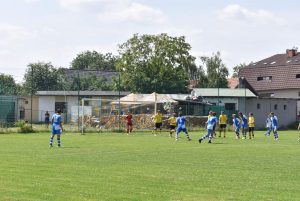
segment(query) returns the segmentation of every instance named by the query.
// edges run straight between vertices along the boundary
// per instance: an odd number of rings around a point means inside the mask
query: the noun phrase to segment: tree
[[[207,70],[207,81],[208,79],[207,86],[209,88],[227,88],[228,86],[227,78],[229,73],[227,68],[223,62],[221,58],[221,56],[220,52],[216,52],[218,53],[214,54],[210,57],[201,57],[201,59],[203,63]]]
[[[60,83],[60,78],[61,74],[59,73],[58,69],[55,69],[51,63],[47,63],[40,62],[36,63],[32,63],[28,65],[24,76],[24,93],[29,94],[34,93],[37,91],[42,91],[61,90],[62,88],[62,83]]]
[[[6,75],[2,73],[0,75],[0,95],[17,95],[19,92],[19,87],[16,83],[14,79],[11,75]]]
[[[71,62],[71,68],[73,69],[86,70],[103,70],[107,71],[108,70],[112,70],[112,71],[116,70],[116,65],[117,57],[113,55],[110,53],[103,54],[99,53],[96,51],[85,51],[85,52],[78,54],[75,59]]]
[[[239,74],[240,69],[241,69],[247,66],[245,63],[240,63],[242,64],[239,64],[234,67],[233,68],[233,73],[232,77],[235,78],[237,78]]]
[[[123,89],[141,93],[150,93],[154,91],[161,93],[185,93],[187,89],[186,87],[188,83],[189,76],[189,72],[194,72],[191,70],[195,65],[195,58],[189,54],[191,47],[188,43],[185,42],[185,37],[171,37],[166,34],[152,35],[140,35],[136,34],[126,42],[119,46],[119,52],[121,56],[117,63],[117,67],[121,74],[121,85]]]

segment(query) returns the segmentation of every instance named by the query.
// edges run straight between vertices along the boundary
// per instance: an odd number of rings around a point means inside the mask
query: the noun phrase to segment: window
[[[298,96],[300,97],[300,92],[298,92]]]
[[[272,80],[272,76],[259,76],[261,77],[257,77],[257,81],[271,81]]]
[[[28,104],[28,101],[26,99],[25,104]],[[299,91],[299,93],[300,93],[300,92]]]
[[[56,112],[58,108],[61,109],[62,112],[65,111],[66,107],[66,103],[64,102],[55,102],[55,110]]]
[[[300,74],[296,74],[296,78],[300,78]]]
[[[225,106],[225,110],[236,110],[235,103],[226,103],[224,104]]]
[[[284,105],[284,110],[288,109],[287,108],[287,105]]]
[[[257,109],[260,109],[260,103],[257,104]]]
[[[277,106],[278,107],[276,103],[274,106],[274,110],[277,110]]]

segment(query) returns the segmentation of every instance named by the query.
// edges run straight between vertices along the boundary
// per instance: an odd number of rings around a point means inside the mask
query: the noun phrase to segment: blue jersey
[[[273,116],[272,118],[271,116],[272,127],[277,127],[278,125],[278,120],[277,116]]]
[[[53,114],[52,119],[52,126],[55,127],[55,131],[56,130],[60,129],[61,117],[61,115],[57,114]]]
[[[235,128],[240,128],[240,122],[239,117],[238,119],[237,117],[232,120],[233,122],[233,126],[234,124]]]
[[[185,126],[186,118],[183,116],[179,117],[177,117],[176,122],[177,122],[177,126],[181,128],[185,128]]]
[[[207,124],[207,129],[209,130],[213,130],[214,125],[218,122],[216,121],[218,121],[216,116],[212,116],[208,119]]]
[[[241,119],[242,119],[242,126],[243,128],[247,128],[248,126],[248,121],[246,115],[243,115]]]

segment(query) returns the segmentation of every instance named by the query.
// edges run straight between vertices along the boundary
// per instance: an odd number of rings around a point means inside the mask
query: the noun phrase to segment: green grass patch
[[[159,200],[165,201],[238,200],[244,201],[249,200],[284,200],[291,201],[300,199],[300,177],[299,173],[300,161],[300,145],[297,131],[285,131],[279,132],[279,142],[264,136],[262,131],[257,131],[255,140],[234,140],[234,133],[228,133],[227,138],[216,138],[211,145],[205,141],[200,145],[197,140],[203,132],[191,132],[192,141],[188,142],[182,132],[179,141],[175,142],[174,138],[169,138],[167,131],[156,137],[147,132],[137,133],[128,136],[124,134],[112,133],[89,134],[83,135],[68,133],[62,135],[62,149],[55,146],[49,149],[49,134],[44,133],[0,135],[0,155],[1,159],[0,172],[0,200],[26,200],[30,201],[59,200],[77,201],[94,200],[112,200],[119,201],[132,200],[136,201]]]

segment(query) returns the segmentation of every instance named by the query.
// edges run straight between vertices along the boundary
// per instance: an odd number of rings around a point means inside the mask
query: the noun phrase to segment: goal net
[[[134,130],[148,130],[153,128],[152,116],[156,113],[157,110],[160,110],[164,116],[170,116],[173,111],[173,107],[172,103],[168,102],[158,103],[150,102],[128,101],[108,99],[97,99],[83,98],[79,107],[79,118],[78,120],[80,127],[82,133],[87,132],[115,131],[121,131],[125,130],[126,126],[126,121],[125,117],[129,111],[133,117],[133,124]]]

